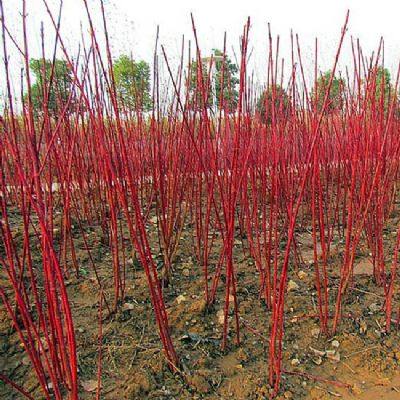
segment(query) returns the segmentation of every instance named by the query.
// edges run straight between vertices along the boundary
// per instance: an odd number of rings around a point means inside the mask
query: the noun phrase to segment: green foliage
[[[343,98],[345,82],[342,78],[338,78],[335,76],[333,78],[327,101],[325,112],[329,113],[335,111],[342,109],[344,98]],[[318,111],[321,111],[323,106],[325,97],[328,89],[330,80],[333,72],[329,70],[321,75],[317,80],[316,86],[312,92],[312,97],[313,103],[316,107]]]
[[[369,103],[370,105],[374,104],[375,107],[379,108],[382,100],[383,104],[384,111],[388,110],[391,98],[394,92],[394,87],[392,89],[390,72],[384,67],[379,66],[372,69],[369,72],[368,88],[367,89],[371,97]]]
[[[35,82],[31,87],[31,96],[33,109],[36,114],[43,112],[45,99],[47,96],[47,107],[50,115],[55,116],[61,113],[67,102],[70,95],[72,82],[73,81],[72,72],[65,60],[56,59],[54,63],[54,69],[52,60],[34,59],[30,59],[30,67],[35,77]]]
[[[263,122],[270,124],[272,122],[273,114],[274,112],[276,118],[286,117],[290,111],[291,107],[291,103],[290,98],[285,90],[279,85],[270,85],[267,89],[263,91],[258,100],[256,106],[256,110],[260,117]]]
[[[217,107],[225,109],[232,113],[235,109],[238,101],[238,92],[237,87],[239,80],[237,77],[238,67],[231,61],[229,57],[225,56],[225,60],[221,59],[224,53],[217,49],[213,49],[213,54],[216,58],[215,65],[215,90]]]
[[[213,49],[211,57],[202,60],[201,73],[199,70],[198,61],[192,61],[189,79],[189,104],[192,109],[200,109],[205,107],[204,102],[207,102],[206,107],[210,108],[214,105],[219,109],[223,109],[229,112],[233,112],[236,108],[238,100],[238,93],[237,86],[240,80],[237,78],[238,68],[227,56],[223,57],[223,53],[217,49]],[[213,58],[212,65],[212,75],[209,79],[209,74],[208,69],[210,65],[211,58]],[[204,89],[204,93],[202,93],[202,86]],[[207,96],[206,100],[202,97]]]
[[[195,110],[202,110],[206,105],[206,108],[211,108],[213,104],[213,98],[212,93],[211,82],[208,75],[207,66],[205,63],[201,63],[201,70],[199,70],[199,65],[197,61],[192,61],[190,68],[189,85],[188,92],[189,90],[189,105],[190,109]]]
[[[150,68],[148,63],[142,60],[140,61],[135,61],[126,55],[121,55],[114,63],[113,68],[118,100],[124,104],[128,109],[144,111],[151,110],[152,104],[150,93]]]

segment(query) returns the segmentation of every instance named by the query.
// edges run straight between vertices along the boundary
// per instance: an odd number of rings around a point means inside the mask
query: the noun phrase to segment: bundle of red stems
[[[387,225],[398,204],[397,182],[400,156],[400,115],[397,94],[399,71],[390,94],[383,90],[384,81],[376,73],[383,65],[383,40],[373,58],[364,57],[359,42],[351,39],[353,62],[343,83],[341,107],[332,108],[331,91],[348,25],[348,14],[341,32],[323,98],[310,89],[319,81],[317,40],[315,44],[314,80],[310,85],[306,77],[298,36],[291,35],[291,67],[287,81],[279,51],[279,39],[268,35],[269,50],[265,77],[267,92],[263,116],[257,112],[256,101],[259,91],[248,72],[250,20],[246,22],[240,44],[237,103],[233,111],[224,99],[234,88],[220,91],[219,106],[208,104],[212,94],[211,76],[203,73],[202,53],[193,18],[194,41],[190,47],[183,40],[181,60],[177,70],[158,41],[154,50],[152,112],[125,107],[118,99],[104,7],[100,1],[103,20],[102,33],[96,32],[86,0],[90,42],[81,44],[81,53],[73,59],[60,33],[60,21],[44,1],[56,35],[53,57],[62,54],[72,72],[71,94],[66,103],[59,99],[58,115],[52,115],[47,106],[50,84],[45,85],[42,112],[33,112],[25,4],[23,0],[21,44],[10,32],[1,4],[4,73],[7,92],[0,129],[1,273],[8,283],[0,287],[1,300],[30,360],[45,399],[78,399],[78,366],[74,324],[66,283],[72,277],[80,279],[82,272],[76,253],[76,231],[83,240],[99,289],[99,324],[98,395],[99,399],[102,367],[101,361],[102,315],[116,312],[125,296],[127,263],[130,248],[145,275],[161,342],[170,371],[180,373],[181,365],[170,330],[164,295],[172,276],[179,273],[174,267],[184,231],[193,238],[194,258],[203,278],[203,294],[208,313],[223,288],[224,308],[222,347],[230,345],[229,313],[233,306],[234,343],[240,345],[240,307],[234,248],[240,246],[259,285],[259,301],[264,302],[269,325],[269,353],[267,378],[275,396],[280,389],[288,280],[303,262],[300,236],[309,231],[313,245],[312,267],[317,295],[317,315],[322,333],[332,336],[339,327],[345,297],[354,285],[355,256],[362,243],[371,253],[374,280],[385,292],[386,331],[390,333],[396,290],[400,229],[391,248],[384,239]],[[87,236],[86,226],[101,226],[104,243],[112,253],[113,300],[107,300]],[[16,46],[24,64],[24,94],[19,98],[13,94],[9,62],[9,46]],[[155,220],[163,268],[158,270],[148,231]],[[333,243],[342,256],[340,265],[334,266],[339,286],[329,291]],[[17,241],[12,217],[20,216],[23,240]],[[29,398],[30,394],[2,374],[0,378]],[[209,72],[216,61],[211,57],[207,66]],[[225,36],[222,63],[227,59]],[[288,97],[282,98],[280,88],[285,88]],[[130,237],[123,237],[123,227],[127,228]],[[42,60],[49,59],[42,46]]]

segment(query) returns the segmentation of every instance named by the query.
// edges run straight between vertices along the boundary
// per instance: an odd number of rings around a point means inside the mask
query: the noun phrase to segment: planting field
[[[398,269],[400,238],[400,134],[399,71],[393,80],[383,62],[383,40],[371,58],[365,58],[360,43],[346,37],[349,14],[338,36],[337,52],[329,72],[318,71],[318,41],[315,46],[315,65],[304,66],[299,38],[292,36],[291,73],[285,78],[278,40],[270,36],[265,88],[256,85],[248,68],[250,20],[244,25],[239,58],[235,64],[227,55],[227,41],[209,57],[203,57],[193,19],[193,43],[183,43],[180,63],[174,66],[157,37],[151,78],[149,65],[125,56],[113,58],[104,6],[101,0],[102,27],[95,27],[86,1],[89,35],[78,56],[70,54],[61,35],[59,15],[46,8],[55,33],[54,53],[31,60],[26,32],[25,0],[21,19],[22,39],[12,36],[0,0],[6,93],[0,124],[0,398],[11,399],[324,399],[400,399],[400,289]],[[21,96],[14,95],[8,56],[10,46],[16,46],[24,66]],[[351,41],[354,61],[343,78],[337,68],[344,40]],[[315,70],[311,84],[305,77],[304,68]]]
[[[250,257],[243,255],[241,237],[236,238],[234,246],[235,263],[238,279],[238,296],[242,337],[240,346],[230,345],[228,351],[221,351],[221,334],[223,325],[223,297],[218,299],[212,309],[206,312],[202,291],[202,273],[194,258],[190,227],[185,227],[176,259],[172,282],[164,292],[172,335],[186,371],[191,371],[188,381],[172,374],[165,364],[149,299],[145,275],[127,254],[126,294],[118,312],[103,322],[103,363],[102,398],[111,399],[157,398],[161,399],[228,398],[246,399],[250,398],[261,399],[268,397],[269,391],[266,379],[268,371],[268,334],[270,313],[261,302],[257,300],[259,276],[253,272],[254,263]],[[318,323],[312,249],[311,233],[305,232],[298,236],[303,260],[291,277],[290,290],[287,295],[287,313],[285,346],[283,358],[286,370],[300,375],[284,374],[281,398],[304,399],[331,399],[340,396],[345,399],[398,399],[400,380],[398,371],[400,360],[397,331],[387,337],[384,332],[385,319],[381,310],[384,303],[383,289],[377,289],[372,274],[372,264],[366,247],[361,248],[355,263],[355,284],[346,302],[343,321],[338,333],[331,337],[323,337]],[[77,228],[73,234],[76,245],[76,252],[82,275],[78,278],[72,277],[66,282],[75,323],[81,384],[80,399],[94,398],[97,386],[99,291],[80,232]],[[1,360],[5,373],[41,398],[36,377],[17,335],[11,328],[6,313],[2,312],[1,333],[2,343]],[[107,246],[101,243],[101,228],[87,225],[88,241],[108,298],[113,298],[112,257]],[[340,263],[340,254],[335,253],[329,266],[331,290],[337,290],[339,275],[334,267]],[[388,225],[387,242],[392,244],[398,219],[393,218]],[[154,218],[147,226],[157,254],[156,223]],[[3,398],[23,398],[4,385],[0,393]],[[209,264],[214,265],[218,260],[213,259]],[[229,320],[233,313],[231,308]]]

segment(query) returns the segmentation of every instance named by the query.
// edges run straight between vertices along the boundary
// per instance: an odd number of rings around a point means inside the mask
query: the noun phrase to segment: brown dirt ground
[[[258,298],[258,278],[253,262],[242,254],[240,240],[235,240],[235,266],[237,274],[239,307],[241,318],[241,346],[234,345],[233,320],[231,326],[229,348],[223,353],[220,348],[222,327],[218,312],[223,306],[223,293],[221,289],[215,306],[206,312],[202,298],[203,283],[201,271],[194,260],[192,238],[184,231],[171,283],[165,291],[165,296],[174,342],[185,367],[186,379],[170,373],[164,361],[150,302],[144,274],[135,263],[128,265],[126,298],[118,313],[104,319],[102,399],[268,399],[269,389],[267,384],[268,324],[270,313]],[[352,291],[345,297],[343,319],[338,334],[328,338],[318,335],[318,323],[316,317],[316,299],[310,248],[310,239],[305,233],[300,239],[304,261],[297,273],[293,270],[290,277],[299,287],[288,293],[286,304],[286,323],[283,366],[286,370],[297,374],[283,374],[280,399],[302,399],[325,400],[338,398],[371,400],[380,399],[400,399],[400,365],[399,332],[394,329],[391,335],[384,335],[383,290],[373,283],[367,249],[360,251]],[[78,231],[75,232],[78,260],[84,274],[78,279],[72,277],[67,283],[74,316],[78,348],[80,381],[87,389],[82,388],[80,399],[95,399],[95,391],[87,390],[96,378],[98,346],[97,342],[99,291]],[[4,310],[0,307],[0,370],[28,390],[33,391],[35,399],[42,399],[33,371]],[[98,269],[107,289],[106,294],[112,300],[112,280],[111,255],[100,240],[99,228],[91,228],[89,237]],[[338,281],[336,269],[340,261],[340,253],[330,261],[330,290],[335,293]],[[0,383],[0,399],[17,399],[22,398],[8,386]],[[319,353],[334,349],[332,344],[335,339],[339,344],[334,361]],[[353,389],[344,388],[327,381],[344,382],[351,385]],[[309,374],[316,378],[301,376],[298,374]]]

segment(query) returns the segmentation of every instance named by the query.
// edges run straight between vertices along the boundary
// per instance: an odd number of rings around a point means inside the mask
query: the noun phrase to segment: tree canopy
[[[148,63],[142,60],[136,61],[126,55],[121,55],[114,63],[113,68],[114,72],[114,76],[118,100],[124,104],[128,109],[144,111],[150,110],[152,106],[152,102],[150,94],[150,68]]]
[[[50,115],[54,116],[60,113],[67,103],[68,99],[70,95],[73,78],[71,69],[65,60],[57,59],[53,63],[51,60],[37,59],[31,58],[29,66],[35,77],[35,82],[31,87],[31,97],[33,109],[35,113],[41,113],[45,107],[44,103],[47,99],[47,108]]]
[[[199,64],[197,61],[192,61],[190,66],[190,70],[188,86],[188,97],[189,105],[190,109],[195,110],[200,110],[204,108],[204,107],[208,108],[212,107],[213,103],[212,86],[211,80],[209,76],[206,63],[203,62]],[[198,66],[201,65],[201,68]]]
[[[230,58],[225,55],[225,59],[223,56],[223,52],[217,49],[213,49],[213,55],[215,58],[215,85],[216,103],[218,108],[226,109],[229,112],[233,112],[237,106],[238,98],[238,93],[237,86],[240,80],[237,78],[238,70],[237,65],[232,62]]]
[[[291,108],[291,101],[289,96],[285,90],[281,86],[276,84],[277,85],[271,85],[263,91],[257,101],[256,106],[256,110],[262,121],[262,122],[271,123],[273,118],[273,114],[275,113],[276,118],[282,117],[287,115]]]
[[[369,70],[369,76],[366,84],[368,85],[366,89],[370,93],[371,97],[368,102],[371,106],[378,107],[383,100],[383,107],[384,111],[387,111],[390,103],[391,97],[394,93],[394,89],[391,83],[391,77],[390,73],[388,69],[381,66],[377,66]]]
[[[204,102],[207,102],[206,107],[210,108],[215,105],[218,109],[222,109],[232,113],[236,108],[238,100],[238,93],[237,86],[240,80],[237,78],[238,68],[231,60],[228,56],[224,57],[223,52],[217,49],[213,49],[211,56],[201,60],[201,69],[199,68],[198,61],[192,61],[190,70],[189,83],[189,101],[191,108],[195,108],[199,109],[205,106]],[[203,84],[204,93],[202,93],[202,86]],[[211,76],[209,70],[211,64]],[[206,100],[202,97],[207,96]]]
[[[331,112],[339,110],[342,108],[344,99],[343,97],[345,84],[344,80],[335,76],[333,78],[331,87],[328,96],[325,112]],[[323,106],[325,97],[328,89],[332,74],[332,71],[329,70],[321,74],[317,81],[315,86],[312,92],[312,99],[313,103],[318,111],[321,111]]]

